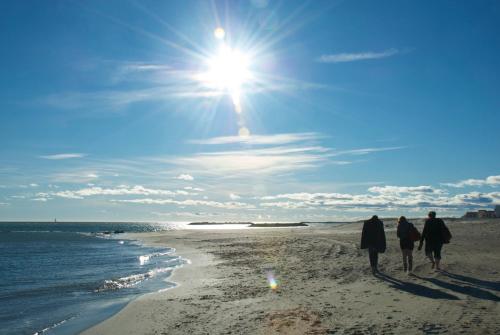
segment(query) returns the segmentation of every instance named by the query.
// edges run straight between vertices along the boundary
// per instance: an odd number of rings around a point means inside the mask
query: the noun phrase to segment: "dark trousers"
[[[441,259],[441,252],[443,244],[441,243],[427,243],[426,241],[425,251],[427,256],[430,257],[434,256],[434,259],[439,260]]]
[[[377,249],[373,247],[369,247],[368,249],[370,264],[372,268],[377,268],[378,264],[378,251]]]

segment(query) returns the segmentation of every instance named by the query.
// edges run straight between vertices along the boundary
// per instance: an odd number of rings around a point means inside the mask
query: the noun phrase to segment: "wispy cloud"
[[[353,163],[348,160],[338,160],[339,156],[349,156],[366,155],[379,152],[403,149],[405,147],[365,148],[346,150],[335,150],[319,145],[306,145],[298,143],[294,145],[272,146],[254,149],[245,149],[225,151],[205,152],[159,160],[178,166],[180,170],[195,172],[200,175],[217,175],[227,177],[240,177],[244,175],[269,175],[283,173],[295,172],[306,169],[318,168],[324,165],[344,165]],[[265,136],[255,139],[256,143],[266,144],[285,143],[291,143],[302,140],[317,139],[321,136],[313,133],[305,133],[297,135],[285,134],[281,137]],[[229,138],[222,138],[208,139],[206,143],[214,144],[219,143],[231,143],[237,139]]]
[[[10,197],[10,198],[17,199],[24,199],[27,197],[23,195],[13,195],[11,196]]]
[[[287,172],[316,167],[328,160],[327,148],[317,146],[315,147],[277,147],[249,150],[240,150],[193,154],[195,155],[174,158],[170,161],[185,170],[196,171],[200,174],[210,174],[227,176],[231,175],[234,176],[244,174],[271,174],[281,172]]]
[[[86,107],[99,107],[107,111],[113,111],[136,103],[166,101],[172,98],[195,98],[215,96],[216,93],[208,91],[197,90],[190,88],[189,90],[179,87],[159,87],[130,90],[107,90],[92,92],[69,92],[53,94],[44,98],[41,102],[55,108],[66,109],[78,109]]]
[[[38,156],[39,158],[51,160],[61,160],[78,158],[82,158],[86,156],[86,154],[80,153],[60,153],[62,154],[44,155]]]
[[[140,62],[123,62],[118,68],[119,73],[120,72],[133,72],[156,71],[168,71],[173,69],[172,67],[167,64],[156,63]]]
[[[81,170],[83,171],[62,172],[53,174],[49,176],[49,179],[54,182],[63,183],[86,183],[94,181],[100,177],[96,172]]]
[[[214,145],[238,143],[257,145],[281,145],[299,142],[317,140],[323,138],[324,136],[320,134],[312,132],[307,133],[290,133],[270,135],[260,135],[238,136],[233,136],[217,137],[199,140],[191,140],[190,143],[209,145]]]
[[[442,183],[443,186],[453,187],[458,188],[462,188],[468,186],[489,186],[493,187],[496,186],[500,186],[500,175],[496,175],[494,176],[490,176],[484,179],[468,179],[460,181],[456,183]]]
[[[395,147],[388,147],[368,148],[355,149],[347,150],[343,150],[335,152],[335,155],[365,155],[377,152],[391,151],[404,149],[407,147],[402,146],[399,146]]]
[[[145,102],[166,103],[172,103],[173,99],[205,101],[207,99],[218,98],[228,95],[227,90],[207,82],[202,69],[194,69],[190,63],[174,65],[150,62],[121,62],[105,61],[90,67],[100,74],[107,73],[107,83],[96,90],[82,91],[68,91],[56,92],[39,98],[36,102],[59,109],[81,110],[80,115],[93,115],[89,110],[98,109],[100,113],[105,112],[113,112],[117,113],[132,105]],[[256,70],[252,75],[252,79],[245,83],[244,88],[245,95],[260,94],[266,92],[283,92],[332,89],[339,89],[328,85],[309,82],[273,75],[266,75]],[[122,84],[135,84],[131,86]]]
[[[365,60],[387,58],[395,55],[400,52],[398,49],[393,48],[378,52],[370,51],[355,53],[349,53],[327,54],[323,55],[318,58],[317,61],[323,63],[332,63],[349,62]]]

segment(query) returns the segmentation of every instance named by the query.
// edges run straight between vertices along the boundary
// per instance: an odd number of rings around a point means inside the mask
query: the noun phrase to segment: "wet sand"
[[[294,228],[227,230],[191,230],[138,234],[134,236],[148,243],[175,247],[178,254],[192,263],[176,270],[170,279],[179,284],[177,288],[144,296],[132,302],[115,316],[88,330],[83,334],[498,334],[500,331],[500,220],[447,221],[453,236],[451,243],[443,248],[442,272],[434,272],[422,252],[414,251],[414,277],[403,274],[400,250],[395,231],[395,221],[385,221],[388,249],[380,258],[381,275],[374,278],[369,269],[367,252],[359,249],[361,225],[356,223],[338,227],[316,228],[312,227]],[[275,290],[271,289],[268,280],[271,272],[279,284]],[[422,229],[421,223],[417,223],[417,228]]]

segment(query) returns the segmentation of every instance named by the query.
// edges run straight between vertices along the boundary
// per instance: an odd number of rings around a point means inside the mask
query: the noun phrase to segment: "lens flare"
[[[267,274],[267,278],[269,286],[273,291],[278,289],[278,282],[274,276],[275,275],[271,272],[268,272]]]
[[[221,40],[224,39],[225,35],[225,32],[223,28],[219,27],[214,30],[214,35],[216,38]]]
[[[249,129],[243,126],[239,129],[238,134],[241,137],[248,137],[250,136],[250,132]]]

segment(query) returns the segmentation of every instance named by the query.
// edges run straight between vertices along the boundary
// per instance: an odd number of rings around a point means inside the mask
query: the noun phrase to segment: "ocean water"
[[[173,269],[185,263],[180,257],[173,255],[173,249],[147,247],[136,241],[125,239],[126,234],[102,234],[98,232],[121,230],[128,232],[154,231],[166,229],[165,226],[145,224],[122,223],[118,224],[70,223],[0,223],[0,334],[75,334],[115,314],[129,302],[140,295],[169,288],[175,285],[167,280]]]

